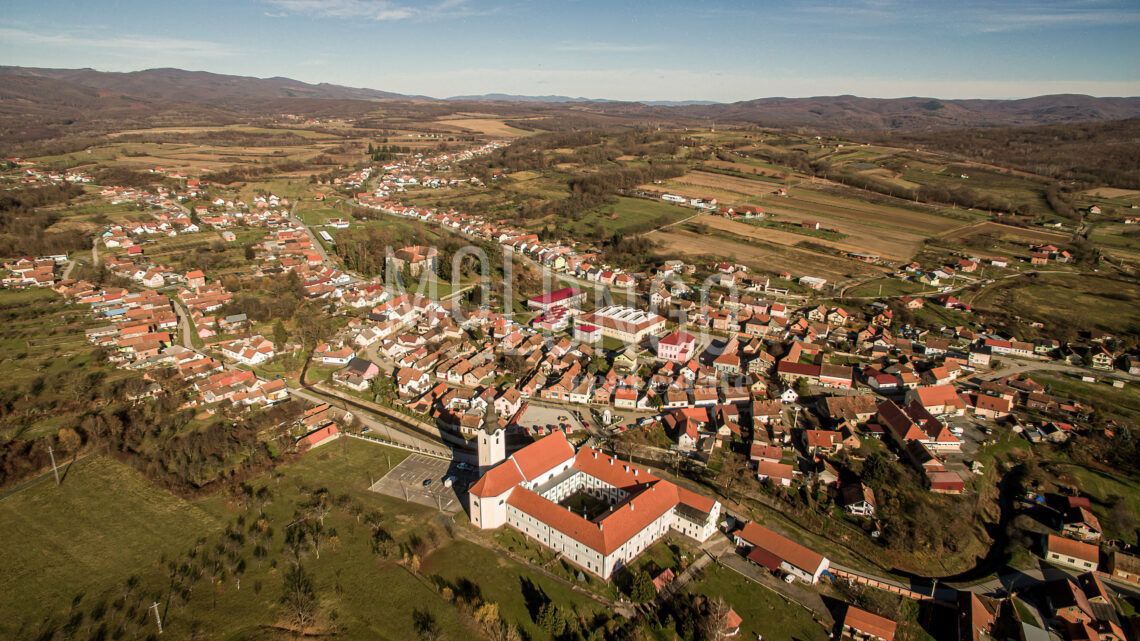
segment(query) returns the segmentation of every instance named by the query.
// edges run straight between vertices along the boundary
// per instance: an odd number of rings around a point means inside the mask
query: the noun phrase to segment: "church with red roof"
[[[714,534],[721,509],[720,503],[653,475],[648,471],[586,446],[576,451],[560,430],[522,449],[485,473],[469,490],[469,510],[472,524],[487,530],[507,525],[562,555],[566,561],[606,579],[671,530],[703,542]]]

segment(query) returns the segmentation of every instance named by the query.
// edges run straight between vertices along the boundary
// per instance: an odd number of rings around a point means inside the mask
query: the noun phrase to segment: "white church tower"
[[[506,444],[505,429],[495,429],[492,433],[482,429],[478,432],[477,439],[478,463],[480,475],[506,459]]]

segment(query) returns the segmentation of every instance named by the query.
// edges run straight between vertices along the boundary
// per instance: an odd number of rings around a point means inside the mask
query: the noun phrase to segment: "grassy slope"
[[[68,304],[54,292],[46,289],[0,290],[0,364],[5,372],[4,386],[25,386],[38,377],[82,371],[102,372],[113,378],[131,376],[128,372],[116,371],[105,364],[94,360],[94,347],[86,342],[84,330],[102,325],[90,316],[85,308]],[[72,420],[74,416],[56,407],[18,434],[22,438],[31,438],[54,431],[62,420]],[[45,390],[39,397],[45,403],[65,400],[66,390]],[[11,430],[4,437],[17,436]]]
[[[157,571],[161,555],[189,547],[197,537],[208,535],[222,527],[218,518],[200,507],[157,488],[129,467],[104,457],[90,457],[74,464],[59,488],[49,479],[0,500],[0,539],[9,542],[7,553],[0,558],[0,630],[14,631],[22,621],[38,621],[46,612],[63,612],[74,594],[96,594],[108,587],[121,584],[128,576]]]
[[[497,553],[472,543],[457,541],[437,551],[427,558],[422,568],[424,573],[437,575],[455,584],[466,578],[479,586],[484,599],[499,604],[501,614],[513,623],[522,627],[531,640],[545,639],[550,636],[534,623],[526,601],[524,584],[528,582],[536,586],[555,603],[585,615],[596,613],[602,606],[562,584],[518,564]]]
[[[129,575],[138,574],[145,594],[161,594],[166,584],[161,557],[178,558],[202,536],[211,547],[223,527],[243,512],[235,503],[220,495],[194,501],[172,497],[126,466],[101,456],[76,463],[59,489],[49,480],[33,484],[0,501],[0,540],[35,542],[34,546],[11,547],[0,568],[0,638],[27,637],[41,620],[65,618],[74,595],[83,594],[83,609],[105,596],[115,596]],[[215,639],[242,639],[262,636],[278,619],[282,569],[290,561],[281,539],[298,505],[315,488],[324,487],[383,515],[383,525],[398,542],[427,531],[427,524],[439,517],[436,511],[367,491],[369,481],[380,476],[407,456],[403,451],[356,441],[329,444],[251,483],[268,487],[275,497],[264,507],[275,532],[266,561],[259,562],[243,548],[248,565],[239,590],[231,578],[215,590],[206,579],[196,584],[189,604],[169,610],[164,623],[171,638],[183,638],[197,625]],[[310,551],[303,560],[315,583],[324,623],[335,625],[341,639],[414,639],[413,610],[430,611],[447,638],[467,638],[471,634],[454,609],[428,583],[392,561],[378,560],[371,551],[368,528],[340,510],[331,512],[324,523],[327,535],[318,560]],[[548,638],[532,621],[520,590],[520,577],[528,577],[557,603],[585,613],[599,610],[593,601],[472,543],[443,537],[424,565],[424,573],[477,581],[484,598],[499,603],[505,616],[526,628],[532,639]]]
[[[1005,286],[989,288],[974,301],[976,308],[1002,313],[1007,313],[1042,322],[1049,326],[1083,328],[1096,328],[1121,335],[1137,330],[1140,326],[1140,316],[1135,312],[1140,302],[1140,286],[1122,281],[1088,275],[1044,274],[1034,279],[1020,280]],[[1097,310],[1093,315],[1088,310]]]
[[[705,569],[703,578],[689,586],[690,591],[712,597],[720,596],[743,618],[740,639],[756,639],[758,634],[774,641],[805,641],[827,639],[827,633],[824,628],[814,621],[810,612],[798,605],[787,601],[767,588],[755,583],[728,569],[717,565],[711,565]]]

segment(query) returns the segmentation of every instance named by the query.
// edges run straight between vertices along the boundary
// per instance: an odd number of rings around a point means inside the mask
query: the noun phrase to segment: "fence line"
[[[452,460],[451,452],[443,453],[436,450],[428,449],[396,442],[377,436],[370,436],[354,434],[346,434],[350,437],[383,445],[397,448],[429,456],[446,460]]]

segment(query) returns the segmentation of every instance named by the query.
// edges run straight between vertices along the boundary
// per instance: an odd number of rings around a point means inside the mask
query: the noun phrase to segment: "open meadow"
[[[748,204],[758,205],[777,220],[792,223],[817,222],[846,236],[842,241],[820,238],[812,241],[844,251],[874,253],[891,260],[904,261],[910,259],[925,238],[961,227],[975,217],[962,210],[954,212],[881,203],[859,198],[845,188],[805,184],[788,189],[788,196],[775,196],[778,185],[758,180],[691,170],[682,177],[666,181],[661,185],[643,185],[645,189],[664,190],[690,197],[716,197],[721,206]],[[805,239],[793,233],[781,233],[777,230],[763,230],[766,234],[772,231],[769,241],[784,244],[794,244]],[[738,234],[743,229],[734,226]]]
[[[999,317],[1019,318],[1023,323],[1031,319],[1071,333],[1081,330],[1097,330],[1120,336],[1134,334],[1140,330],[1140,284],[1119,279],[1087,274],[1044,273],[1039,275],[1015,279],[987,289],[974,299],[973,306],[979,311]]]
[[[152,597],[161,603],[166,635],[185,639],[197,629],[210,630],[213,638],[277,638],[282,634],[280,600],[285,569],[296,558],[286,542],[286,533],[306,512],[314,496],[328,496],[319,547],[302,547],[299,558],[313,580],[317,601],[317,626],[345,639],[388,639],[394,641],[416,637],[425,621],[430,621],[448,638],[465,638],[473,632],[441,591],[444,586],[456,597],[498,603],[501,615],[535,641],[550,639],[550,634],[535,623],[540,606],[549,602],[589,618],[600,612],[601,606],[585,594],[488,548],[475,533],[461,536],[454,529],[469,527],[464,523],[452,523],[432,509],[367,490],[370,484],[408,456],[403,451],[354,440],[343,440],[324,446],[249,482],[254,495],[219,494],[199,499],[178,498],[156,487],[128,466],[102,456],[90,456],[73,464],[59,488],[48,478],[20,487],[0,500],[0,531],[6,541],[37,540],[40,546],[11,551],[0,564],[0,629],[7,638],[33,638],[40,631],[61,626],[70,612],[79,614],[78,623],[116,622],[136,600],[149,607]],[[243,567],[196,581],[187,601],[171,597],[166,562],[196,564],[187,551],[202,555],[236,528],[245,542],[237,544]],[[140,608],[138,630],[150,632],[153,620]],[[376,552],[376,540],[392,540],[391,557]],[[411,568],[396,561],[404,554],[417,556]]]
[[[750,239],[728,232],[712,230],[693,221],[680,224],[661,231],[652,232],[647,237],[659,244],[663,252],[693,257],[722,258],[745,264],[762,273],[778,273],[786,271],[797,277],[804,275],[823,277],[832,282],[838,282],[854,276],[882,273],[881,269],[864,263],[793,246],[766,242],[754,237]],[[806,243],[811,239],[801,239]]]
[[[41,480],[0,498],[0,539],[11,542],[35,542],[35,545],[13,545],[0,561],[0,627],[7,639],[22,638],[43,619],[68,611],[74,599],[87,606],[120,590],[130,576],[159,576],[162,572],[162,558],[190,547],[199,536],[211,536],[222,527],[221,519],[191,502],[180,499],[159,488],[131,468],[106,457],[93,455],[67,466],[64,483],[57,487],[49,474]]]
[[[480,117],[476,115],[471,117],[441,119],[433,122],[438,124],[478,133],[484,134],[498,138],[511,138],[531,135],[533,133],[507,125],[502,118]]]

